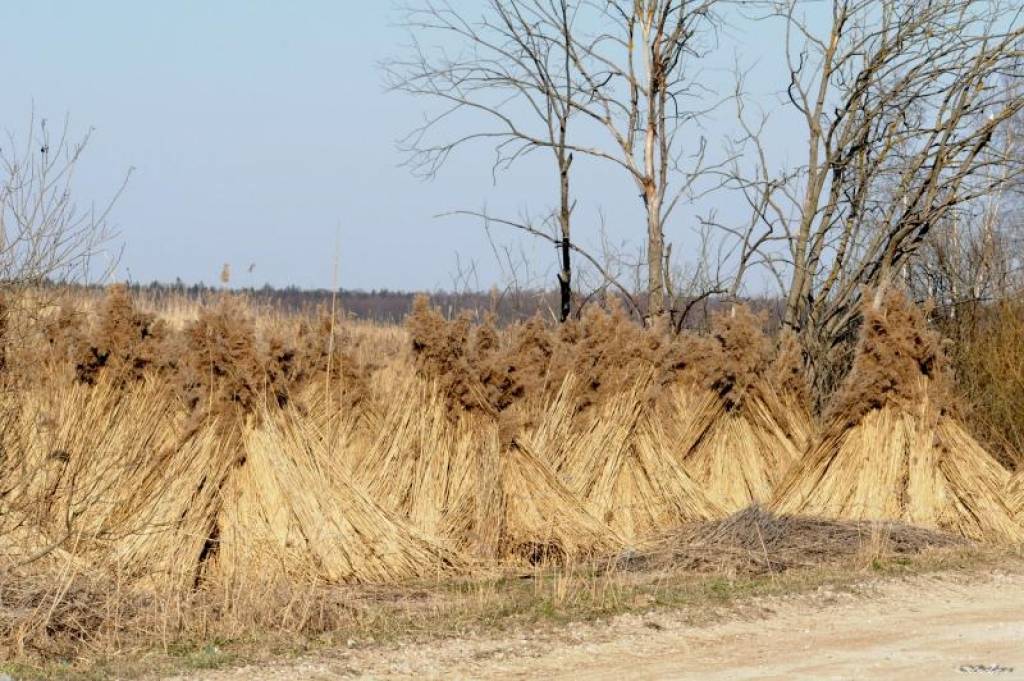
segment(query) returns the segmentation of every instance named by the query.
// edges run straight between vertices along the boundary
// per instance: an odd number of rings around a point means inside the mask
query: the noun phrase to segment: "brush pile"
[[[661,538],[643,558],[651,566],[681,566],[689,570],[728,575],[756,575],[773,574],[797,568],[837,564],[857,558],[876,560],[921,553],[931,549],[966,546],[968,542],[953,536],[897,522],[862,521],[841,521],[802,517],[780,516],[755,505],[722,520],[695,524]]]

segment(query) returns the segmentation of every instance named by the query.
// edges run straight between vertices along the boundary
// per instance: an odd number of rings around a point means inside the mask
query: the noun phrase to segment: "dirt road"
[[[324,657],[279,666],[208,673],[200,677],[208,681],[235,679],[324,681],[355,678],[396,679],[422,678],[453,679],[584,679],[622,681],[629,679],[675,679],[709,681],[770,680],[877,680],[926,681],[975,678],[1024,679],[1024,575],[995,574],[987,576],[923,578],[864,587],[864,593],[833,592],[826,590],[787,599],[765,599],[745,605],[728,619],[706,626],[691,624],[683,614],[662,613],[618,618],[609,623],[580,625],[504,638],[472,637],[435,644],[418,644],[387,649],[352,647]]]

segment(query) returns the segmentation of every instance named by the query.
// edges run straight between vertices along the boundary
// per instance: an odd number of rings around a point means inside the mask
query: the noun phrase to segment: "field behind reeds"
[[[690,595],[709,579],[734,583],[829,567],[853,571],[895,560],[931,565],[1021,544],[1019,480],[978,441],[991,442],[995,409],[972,408],[942,342],[916,309],[895,293],[868,312],[851,374],[823,414],[815,415],[794,338],[766,336],[764,319],[737,305],[717,317],[706,335],[638,326],[612,303],[587,307],[580,319],[557,327],[538,318],[499,328],[492,319],[446,318],[420,299],[404,327],[373,325],[330,313],[290,315],[226,293],[200,303],[135,299],[117,286],[101,297],[24,295],[4,300],[2,395],[0,405],[0,659],[30,665],[63,658],[70,666],[200,642],[254,640],[270,634],[328,641],[339,632],[444,629],[465,621],[566,604],[568,616],[609,612],[625,605],[673,604],[678,588]],[[398,598],[403,607],[371,607]]]

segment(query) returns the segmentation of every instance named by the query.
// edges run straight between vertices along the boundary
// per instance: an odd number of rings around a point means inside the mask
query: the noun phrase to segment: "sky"
[[[419,122],[428,103],[386,90],[378,63],[401,54],[408,38],[390,1],[304,0],[288,3],[266,0],[179,0],[175,2],[7,0],[0,4],[0,130],[23,137],[30,113],[56,122],[69,115],[73,133],[95,129],[73,190],[79,203],[105,202],[131,167],[131,178],[112,215],[123,251],[114,280],[216,282],[224,262],[231,265],[234,286],[260,285],[415,290],[452,288],[456,272],[475,266],[474,286],[502,285],[510,276],[477,220],[434,217],[447,211],[487,209],[500,215],[545,214],[557,201],[548,161],[529,160],[493,181],[486,147],[456,154],[433,181],[418,179],[404,167],[395,141]],[[638,195],[616,168],[590,163],[576,173],[581,195],[576,237],[595,250],[605,240],[626,248],[638,246],[643,222]],[[731,86],[731,63],[764,63],[781,58],[781,33],[777,28],[737,25],[730,29],[733,38],[709,66],[707,81],[722,90]],[[529,267],[524,276],[553,285],[554,249],[497,228],[492,237],[500,255],[506,247]],[[693,221],[683,214],[665,230],[677,253],[692,245]],[[706,131],[714,147],[729,130],[727,112]],[[798,132],[784,130],[771,141],[782,151],[798,138]],[[767,104],[774,107],[771,88],[760,83]],[[472,11],[480,2],[457,0]]]

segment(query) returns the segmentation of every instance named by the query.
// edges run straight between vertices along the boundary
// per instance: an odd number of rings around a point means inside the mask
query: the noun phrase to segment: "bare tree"
[[[578,91],[570,74],[570,29],[578,3],[561,0],[488,0],[476,22],[444,0],[428,0],[406,11],[406,24],[416,37],[411,57],[385,63],[387,83],[396,90],[441,101],[441,110],[428,116],[424,123],[402,140],[400,145],[408,155],[408,163],[415,171],[428,177],[435,175],[453,151],[466,144],[482,141],[492,142],[495,154],[491,172],[495,174],[534,150],[549,149],[554,157],[559,185],[558,237],[554,239],[559,255],[560,318],[564,321],[571,315],[572,267],[571,221],[573,209],[570,181],[573,153],[569,146],[569,125]],[[455,54],[443,48],[425,47],[418,40],[428,32],[450,41],[455,36]],[[449,124],[461,113],[483,114],[471,124],[486,127],[467,132]]]
[[[573,104],[573,109],[606,133],[610,143],[578,147],[578,151],[623,168],[639,189],[646,217],[647,312],[652,319],[672,311],[669,251],[666,246],[665,225],[682,200],[694,197],[698,179],[706,174],[707,140],[695,132],[694,124],[716,108],[715,93],[703,84],[695,65],[714,45],[714,35],[719,21],[713,11],[718,0],[589,0],[580,4],[589,11],[594,29],[567,34],[573,69],[587,98]]]
[[[17,305],[31,314],[42,299],[38,295],[17,297],[13,294],[49,281],[65,283],[85,281],[92,275],[101,275],[117,262],[113,255],[97,269],[91,260],[107,246],[114,235],[108,224],[108,216],[128,177],[105,204],[81,206],[74,199],[75,175],[90,139],[91,132],[76,140],[71,138],[68,118],[55,134],[44,119],[37,121],[33,113],[23,139],[10,131],[0,146],[0,369],[5,368],[7,349],[17,330],[8,325],[10,309]],[[7,568],[29,563],[48,555],[84,531],[78,518],[81,509],[111,497],[109,486],[116,476],[85,476],[79,467],[65,465],[60,474],[68,501],[66,513],[59,513],[48,532],[40,531],[38,498],[33,493],[50,469],[19,453],[19,457],[0,457],[5,490],[1,494],[0,535],[16,532],[32,532],[40,536],[37,548],[25,555],[12,555]]]
[[[1005,82],[1021,79],[1021,11],[1017,4],[995,0],[831,0],[831,19],[820,26],[803,15],[805,5],[797,0],[772,2],[770,15],[785,22],[789,82],[785,90],[786,102],[806,133],[806,162],[791,172],[777,172],[762,165],[762,171],[740,180],[742,186],[756,189],[757,220],[783,238],[784,248],[762,260],[782,280],[786,297],[785,323],[802,335],[819,388],[830,352],[850,335],[858,318],[858,303],[865,288],[883,286],[900,273],[932,231],[949,222],[967,205],[998,190],[1019,173],[1020,167],[989,141],[1024,105],[1024,101]],[[747,140],[759,148],[760,127],[746,123]]]
[[[614,161],[626,170],[640,190],[646,214],[648,314],[654,319],[667,312],[667,293],[673,288],[667,278],[672,266],[667,265],[664,226],[681,200],[692,192],[705,169],[706,140],[699,135],[685,141],[682,135],[691,125],[716,107],[705,102],[715,94],[702,84],[692,62],[704,57],[711,46],[707,36],[713,33],[717,23],[713,11],[717,0],[609,0],[589,3],[605,16],[608,29],[592,38],[575,40],[572,50],[574,61],[591,99],[579,110],[607,130],[615,144],[614,151],[595,150],[595,155]]]
[[[1021,222],[1021,178],[1017,166],[1024,163],[1024,111],[1020,112],[997,131],[990,143],[1007,160],[1002,169],[1005,181],[992,193],[965,204],[928,236],[918,257],[904,269],[908,285],[916,297],[932,299],[936,304],[937,310],[951,321],[994,301],[1007,299],[1024,291],[1024,229]],[[1019,97],[1023,83],[1018,83],[1016,89]]]
[[[109,246],[114,233],[108,221],[111,210],[127,183],[128,176],[104,204],[79,205],[73,193],[75,175],[91,138],[91,131],[76,140],[71,138],[68,118],[54,135],[45,119],[37,121],[34,114],[29,121],[28,132],[21,141],[14,133],[8,133],[6,143],[0,146],[0,283],[5,289],[17,285],[34,285],[48,279],[63,281],[80,281],[90,276],[105,274],[117,261],[112,255],[103,262],[95,263],[96,256]]]
[[[560,175],[561,283],[567,290],[569,252],[581,249],[569,241],[569,222],[573,205],[569,195],[569,171],[575,154],[609,162],[624,170],[639,191],[645,213],[648,315],[655,319],[668,311],[667,292],[671,287],[664,232],[666,222],[680,203],[699,194],[698,181],[708,170],[706,142],[693,125],[716,106],[712,92],[704,86],[694,65],[712,48],[717,19],[713,13],[716,0],[488,0],[485,14],[473,23],[444,0],[428,0],[409,14],[408,25],[418,31],[440,31],[457,38],[461,49],[457,58],[444,51],[430,52],[416,44],[415,59],[388,64],[391,83],[397,89],[446,101],[449,107],[430,117],[404,141],[413,167],[433,175],[457,147],[475,141],[489,141],[495,146],[494,170],[505,168],[536,148],[553,150]],[[444,127],[456,112],[481,112],[492,127],[444,134]],[[578,119],[570,136],[567,124]]]

